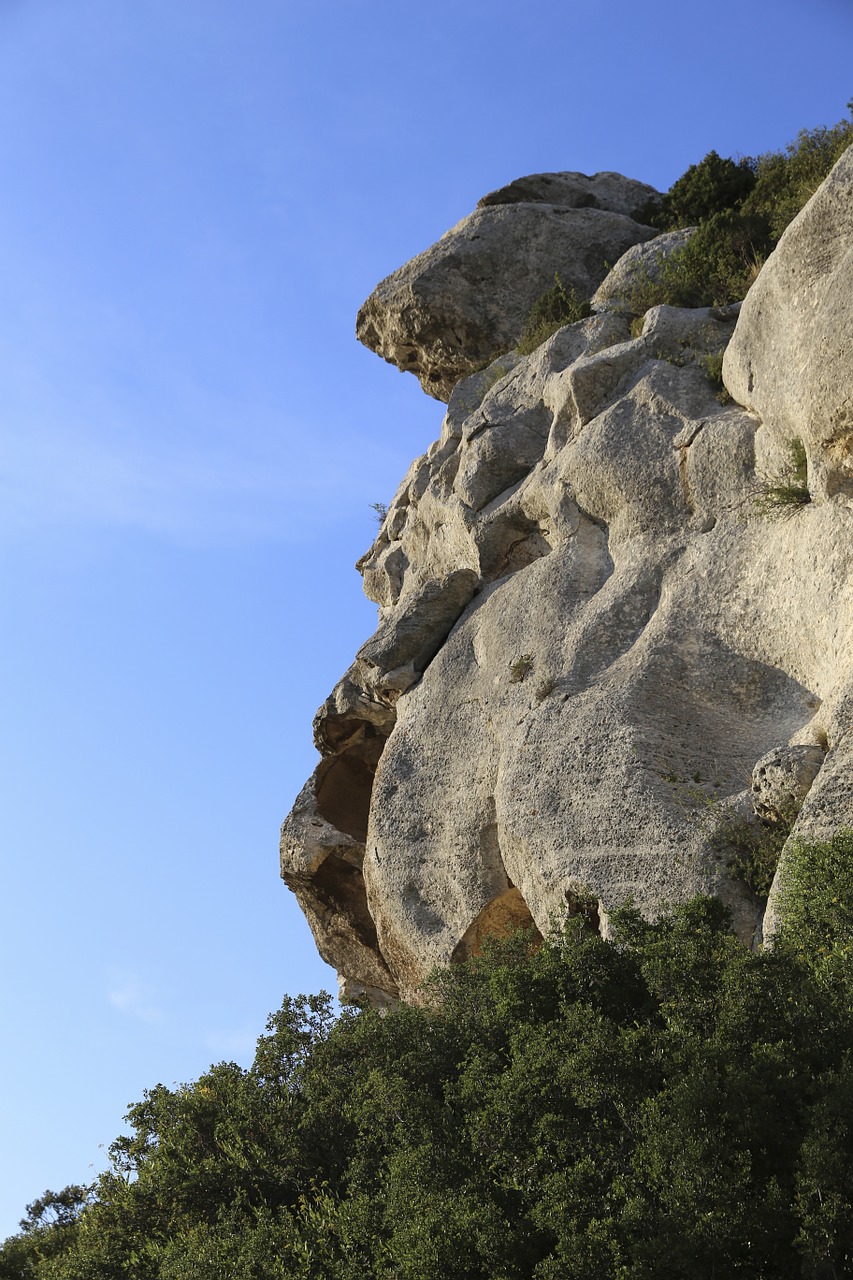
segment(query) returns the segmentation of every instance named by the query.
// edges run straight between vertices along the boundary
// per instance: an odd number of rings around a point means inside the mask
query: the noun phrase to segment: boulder
[[[319,712],[320,735],[333,759],[361,761],[324,776],[323,819],[359,840],[359,901],[375,924],[377,957],[391,976],[385,987],[347,933],[338,967],[356,983],[413,999],[430,967],[473,953],[488,933],[530,923],[544,933],[552,920],[593,896],[598,922],[629,896],[649,915],[698,891],[715,892],[730,904],[739,935],[749,941],[760,927],[764,904],[732,875],[716,832],[731,809],[750,800],[743,783],[767,756],[812,763],[820,757],[839,682],[849,681],[853,648],[847,621],[853,608],[853,512],[812,506],[791,521],[767,522],[754,507],[754,471],[764,432],[752,413],[719,402],[699,358],[729,340],[736,314],[659,308],[649,311],[641,337],[630,339],[625,318],[606,312],[559,331],[530,356],[458,385],[438,440],[410,469],[361,568],[368,593],[380,603],[380,629],[348,673],[346,687]],[[282,851],[286,876],[306,898],[310,879],[290,821]],[[376,673],[417,655],[419,672],[391,697]],[[346,902],[355,921],[353,878],[348,872]],[[832,773],[823,768],[808,799]]]
[[[787,228],[747,296],[723,368],[724,382],[734,398],[759,416],[778,440],[802,439],[809,459],[809,487],[814,501],[853,496],[853,268],[853,146],[846,151],[806,206]]]
[[[648,309],[643,299],[649,285],[659,281],[663,264],[671,255],[685,246],[696,231],[695,226],[658,235],[644,243],[633,245],[618,261],[599,286],[592,298],[592,311],[615,310],[627,314],[642,314]]]
[[[621,209],[652,188],[615,175],[538,175],[495,193],[427,250],[379,283],[359,312],[356,332],[360,341],[402,370],[415,373],[427,393],[446,402],[457,382],[512,348],[520,339],[533,304],[554,282],[555,274],[582,299],[588,299],[617,260],[630,246],[656,235],[653,228],[639,224]],[[527,182],[533,184],[535,199],[510,198],[511,188],[522,189]],[[557,200],[544,202],[545,180],[553,181]],[[618,212],[607,206],[608,197],[621,207]]]
[[[752,774],[751,795],[754,812],[764,821],[773,824],[789,824],[796,818],[813,783],[824,762],[825,754],[821,745],[775,748],[757,763]]]
[[[478,200],[477,208],[525,202],[552,204],[567,208],[589,207],[623,214],[637,221],[643,222],[647,207],[654,207],[661,199],[660,193],[650,185],[626,177],[618,173],[605,171],[591,176],[576,172],[560,172],[531,175],[516,180]]]

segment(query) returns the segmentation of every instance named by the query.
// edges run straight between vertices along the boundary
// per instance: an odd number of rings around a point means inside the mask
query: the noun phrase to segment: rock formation
[[[402,370],[417,374],[425,391],[445,402],[459,380],[487,364],[499,352],[507,350],[521,337],[531,306],[558,274],[564,286],[588,298],[627,248],[656,235],[654,229],[636,222],[631,215],[659,195],[653,188],[613,173],[584,174],[542,174],[519,180],[481,200],[476,210],[444,235],[440,241],[380,283],[358,313],[356,334],[363,343]]]
[[[690,227],[664,233],[642,243],[637,244],[627,251],[609,273],[591,299],[592,311],[616,310],[632,316],[636,310],[636,294],[649,283],[660,281],[662,266],[671,255],[682,249],[698,228]]]
[[[761,936],[765,903],[732,870],[739,848],[760,825],[796,821],[793,831],[821,832],[853,821],[853,532],[851,298],[853,294],[853,149],[784,235],[740,310],[651,308],[636,336],[606,282],[595,315],[558,331],[526,359],[511,351],[467,377],[482,355],[514,342],[523,318],[506,280],[516,278],[518,242],[488,231],[475,290],[462,243],[479,227],[538,216],[537,255],[558,244],[535,288],[547,287],[558,257],[562,280],[598,284],[577,234],[574,265],[551,194],[586,196],[578,175],[542,175],[520,180],[481,202],[497,223],[465,222],[379,287],[359,316],[365,340],[449,398],[440,437],[409,469],[360,568],[366,592],[379,605],[379,626],[316,716],[315,739],[322,758],[282,829],[282,873],[310,920],[322,955],[340,971],[345,992],[375,1001],[414,996],[430,968],[472,955],[487,934],[525,923],[542,931],[569,911],[605,932],[609,910],[630,896],[646,914],[700,891],[718,894],[731,906],[736,930],[747,941]],[[778,520],[762,515],[755,497],[785,470],[792,435],[807,448],[809,499]],[[574,214],[607,219],[627,248],[653,235],[624,214],[575,203]],[[616,175],[596,175],[592,194],[633,189]],[[708,373],[724,348],[728,403]]]

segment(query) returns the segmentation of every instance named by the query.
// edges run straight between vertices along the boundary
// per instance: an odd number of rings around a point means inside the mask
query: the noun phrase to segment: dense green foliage
[[[664,231],[695,225],[699,229],[685,247],[675,253],[663,264],[659,279],[649,278],[637,285],[631,304],[637,315],[659,303],[691,307],[726,304],[743,298],[764,260],[792,219],[796,216],[853,140],[853,100],[850,101],[851,119],[832,126],[803,131],[784,151],[764,154],[756,159],[722,159],[714,150],[684,173],[664,196],[659,207],[648,206],[642,212],[649,222]]]
[[[336,1021],[327,996],[291,999],[270,1019],[251,1070],[221,1062],[191,1086],[153,1089],[127,1113],[130,1132],[111,1147],[112,1166],[88,1192],[76,1187],[31,1205],[22,1232],[0,1249],[0,1277],[10,1280],[269,1280],[280,1277],[496,1280],[518,1277],[665,1280],[670,1277],[832,1277],[853,1271],[853,832],[827,843],[797,848],[784,886],[789,925],[773,951],[753,954],[731,935],[726,910],[715,900],[698,899],[651,925],[628,908],[618,915],[614,942],[603,942],[579,916],[539,948],[523,935],[489,947],[485,955],[433,977],[423,1006],[403,1006],[384,1017],[371,1010],[347,1010]]]
[[[740,206],[755,186],[755,164],[745,157],[737,161],[729,158],[721,158],[713,149],[700,163],[690,166],[663,197],[659,205],[649,204],[639,214],[645,214],[651,224],[663,230],[670,230],[700,223],[717,214]]]
[[[802,131],[783,151],[767,153],[757,158],[721,158],[713,149],[699,163],[690,166],[658,202],[651,202],[635,212],[635,219],[666,231],[694,226],[698,228],[687,244],[669,256],[656,271],[636,281],[628,300],[634,315],[641,316],[652,306],[663,304],[685,307],[718,306],[741,300],[788,224],[799,212],[853,140],[853,99],[850,101],[851,118],[831,126]],[[558,328],[590,314],[588,303],[563,287],[557,276],[554,284],[534,305],[517,350],[527,355]]]
[[[795,844],[788,854],[781,889],[781,907],[786,923],[786,944],[805,960],[824,985],[833,987],[842,999],[850,1000],[853,993],[853,837],[850,832],[842,832],[827,841]]]

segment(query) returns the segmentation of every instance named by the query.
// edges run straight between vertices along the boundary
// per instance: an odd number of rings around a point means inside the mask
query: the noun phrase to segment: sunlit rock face
[[[725,379],[736,399],[756,413],[780,441],[795,436],[802,439],[809,457],[810,484],[815,502],[853,496],[853,148],[849,148],[806,206],[786,230],[745,301],[741,322],[725,359]]]
[[[531,306],[558,274],[565,287],[588,299],[620,256],[631,246],[655,236],[655,230],[637,221],[644,206],[660,195],[652,187],[614,173],[554,173],[523,178],[483,198],[475,211],[446,233],[439,241],[381,282],[358,312],[357,333],[360,341],[402,370],[415,373],[427,393],[445,402],[460,379],[487,364],[498,351],[506,351],[521,337]]]
[[[853,508],[841,448],[853,366],[839,357],[814,374],[802,437],[813,459],[818,448],[841,462],[814,466],[814,499],[780,520],[763,517],[756,500],[761,480],[785,469],[792,419],[779,406],[778,362],[766,345],[784,343],[791,312],[802,354],[819,342],[823,316],[850,315],[849,237],[853,236],[853,201],[832,194],[849,176],[847,155],[786,234],[741,310],[653,308],[635,337],[617,304],[558,332],[526,359],[512,353],[453,386],[438,440],[408,470],[373,545],[359,563],[366,592],[379,605],[379,625],[316,716],[315,740],[323,758],[282,828],[282,874],[305,910],[324,958],[339,969],[347,991],[378,1003],[414,997],[429,969],[474,955],[486,936],[524,925],[544,932],[568,912],[582,911],[604,933],[611,909],[631,897],[648,916],[701,890],[723,897],[745,942],[761,937],[765,903],[731,870],[751,832],[782,821],[810,834],[853,822]],[[800,255],[816,253],[808,220],[835,246],[837,261],[823,272],[800,270]],[[708,379],[704,357],[727,348],[728,404]]]

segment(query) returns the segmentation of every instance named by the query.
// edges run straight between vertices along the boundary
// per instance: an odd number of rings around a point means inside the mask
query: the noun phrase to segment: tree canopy
[[[90,1187],[48,1193],[29,1207],[20,1232],[0,1249],[2,1280],[271,1280],[275,1278],[449,1280],[542,1278],[809,1277],[849,1275],[853,1264],[853,1088],[851,989],[853,832],[795,852],[786,881],[790,923],[772,951],[751,952],[733,937],[725,908],[714,899],[697,899],[650,923],[629,907],[616,914],[613,939],[603,941],[580,915],[541,944],[528,934],[488,944],[481,956],[432,976],[420,1005],[402,1005],[386,1015],[352,1007],[336,1017],[327,995],[288,999],[270,1019],[249,1070],[224,1061],[182,1088],[154,1087],[127,1112],[129,1131],[111,1145],[111,1168]]]

